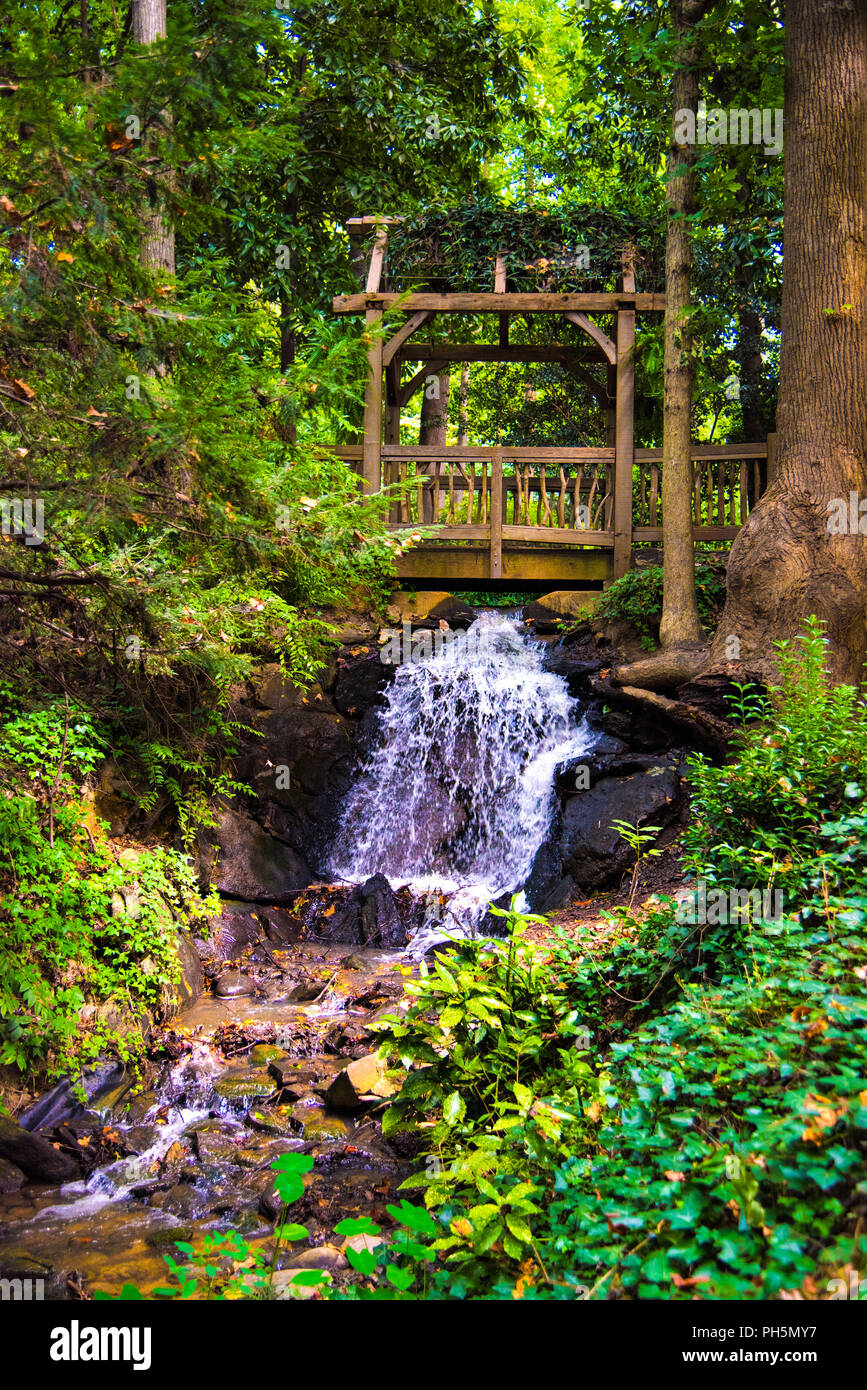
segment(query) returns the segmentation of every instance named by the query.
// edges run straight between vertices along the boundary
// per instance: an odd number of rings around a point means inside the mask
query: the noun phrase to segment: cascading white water
[[[583,753],[595,742],[562,678],[543,670],[544,645],[523,635],[515,619],[483,612],[465,633],[457,634],[434,655],[403,661],[388,692],[387,706],[380,715],[381,743],[369,757],[346,802],[329,865],[335,877],[358,883],[379,871],[395,886],[407,884],[416,895],[449,893],[447,931],[472,931],[492,899],[523,886],[554,813],[553,778],[558,765]],[[436,934],[424,929],[425,949]]]

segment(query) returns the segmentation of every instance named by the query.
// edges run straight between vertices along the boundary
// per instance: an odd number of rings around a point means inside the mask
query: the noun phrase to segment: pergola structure
[[[613,292],[564,293],[556,292],[511,293],[507,290],[505,253],[496,258],[492,292],[415,291],[404,295],[381,289],[390,226],[399,219],[357,216],[347,224],[357,260],[364,262],[365,290],[332,300],[337,314],[364,314],[367,325],[378,325],[385,311],[396,305],[407,317],[388,340],[377,334],[370,346],[362,444],[335,451],[359,468],[364,489],[370,493],[391,482],[412,483],[391,512],[394,526],[443,522],[434,542],[417,547],[403,557],[398,572],[404,578],[480,581],[501,579],[564,582],[618,578],[629,570],[633,539],[659,539],[659,450],[635,450],[633,437],[635,324],[638,312],[664,312],[665,295],[636,291],[633,248],[622,248],[619,287]],[[557,362],[591,390],[603,408],[606,438],[603,448],[400,446],[400,411],[426,381],[452,363],[482,362]],[[730,539],[746,518],[747,493],[758,495],[759,460],[768,454],[765,445],[739,445],[732,449],[697,445],[694,514],[697,538]],[[498,314],[498,344],[439,344],[415,339],[439,314]],[[532,314],[554,315],[582,330],[587,346],[515,344],[510,339],[511,319]],[[634,482],[638,485],[647,527],[633,528]],[[615,314],[613,338],[590,315]],[[402,382],[403,361],[422,363],[408,382]],[[587,369],[594,364],[605,365],[604,383]],[[369,259],[363,247],[372,240]],[[751,463],[756,476],[746,478]],[[513,467],[504,475],[504,460]]]

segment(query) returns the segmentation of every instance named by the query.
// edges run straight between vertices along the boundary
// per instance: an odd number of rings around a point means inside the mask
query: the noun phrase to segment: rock
[[[407,935],[402,920],[396,896],[387,879],[381,874],[376,874],[360,886],[360,919],[363,944],[396,948],[406,945]]]
[[[6,1194],[16,1192],[23,1186],[27,1179],[25,1174],[16,1164],[5,1158],[0,1158],[0,1194]]]
[[[326,1101],[328,1105],[344,1109],[357,1109],[370,1100],[384,1099],[396,1093],[396,1088],[385,1076],[385,1064],[374,1054],[369,1054],[352,1062],[337,1074],[326,1093]]]
[[[192,1140],[198,1160],[203,1164],[222,1166],[235,1163],[237,1159],[240,1136],[238,1131],[225,1128],[219,1121],[205,1121],[192,1131]]]
[[[673,819],[680,809],[680,778],[672,767],[665,765],[624,778],[604,777],[594,786],[569,798],[563,811],[562,858],[564,870],[570,874],[580,889],[587,891],[616,881],[634,860],[634,855],[611,823],[617,819],[642,826],[652,823],[663,827]]]
[[[386,1243],[385,1237],[381,1235],[374,1235],[364,1232],[349,1236],[343,1241],[341,1248],[343,1252],[351,1250],[357,1253],[364,1252],[374,1252]]]
[[[551,617],[568,618],[577,618],[591,615],[602,601],[603,592],[592,590],[585,591],[573,590],[555,591],[540,596],[524,608],[523,613],[524,618],[543,619]]]
[[[329,774],[336,764],[354,756],[353,726],[338,715],[305,707],[282,714],[272,714],[264,724],[262,740],[257,741],[258,772],[254,775],[259,793],[280,804],[293,805],[292,792],[300,791],[309,795],[318,795],[329,790]],[[288,785],[277,785],[276,768],[289,767]],[[377,662],[387,677],[387,668],[382,666]],[[287,782],[285,776],[280,779],[281,783]]]
[[[273,1082],[266,1072],[253,1072],[241,1074],[224,1074],[213,1085],[214,1093],[224,1101],[242,1101],[271,1094],[275,1088]]]
[[[305,1141],[317,1142],[334,1140],[335,1141],[345,1140],[349,1132],[349,1127],[345,1119],[335,1115],[326,1114],[321,1108],[298,1106],[293,1111],[293,1118],[303,1134]]]
[[[63,1078],[19,1116],[19,1124],[23,1130],[51,1129],[69,1119],[80,1117],[86,1108],[72,1092],[72,1081],[68,1078]],[[122,1087],[129,1089],[133,1083],[132,1077],[128,1076],[122,1063],[111,1060],[107,1060],[85,1071],[80,1078],[80,1084],[88,1102],[93,1103],[109,1093],[114,1093]]]
[[[312,881],[308,867],[297,853],[282,841],[270,836],[255,822],[235,810],[223,807],[217,826],[205,828],[199,832],[200,853],[204,872],[210,884],[226,895],[252,902],[264,902],[287,905],[294,894]]]
[[[273,1044],[258,1044],[252,1048],[249,1057],[249,1064],[253,1067],[269,1067],[271,1062],[281,1061],[287,1058],[284,1050]]]
[[[394,676],[394,667],[382,662],[378,650],[363,658],[352,661],[339,667],[335,687],[334,702],[339,712],[347,716],[360,717],[370,708],[384,703],[382,694]]]
[[[465,630],[476,620],[478,615],[476,610],[459,597],[450,594],[428,610],[427,618],[435,620],[445,620],[452,629]]]
[[[544,669],[563,678],[572,694],[587,693],[590,677],[596,674],[603,664],[599,658],[587,658],[583,648],[574,649],[558,643],[548,649],[543,662]]]
[[[214,991],[218,996],[228,998],[253,995],[256,991],[255,982],[248,976],[236,970],[229,970],[222,973],[216,980],[214,986]]]
[[[190,933],[183,930],[176,930],[174,939],[175,943],[175,951],[181,967],[181,975],[174,987],[174,996],[176,1007],[182,1009],[195,1003],[205,991],[205,978],[200,955]]]
[[[208,919],[209,939],[205,944],[219,961],[236,958],[249,946],[258,940],[262,933],[262,918],[259,910],[254,911],[250,903],[226,901],[219,916],[213,916]],[[198,950],[198,938],[195,943]]]
[[[161,1209],[173,1215],[188,1219],[193,1219],[204,1213],[207,1208],[207,1199],[201,1195],[191,1183],[180,1183],[175,1185],[165,1194]]]
[[[81,1171],[77,1162],[69,1155],[55,1148],[46,1138],[23,1129],[10,1117],[0,1115],[0,1157],[5,1158],[33,1181],[48,1183],[59,1183],[78,1178]]]
[[[305,692],[291,681],[279,663],[271,663],[262,667],[255,685],[255,699],[257,704],[263,708],[281,713],[300,706]]]
[[[350,954],[340,959],[339,964],[343,969],[351,971],[359,971],[365,968],[363,960],[358,956],[354,954]]]
[[[301,1250],[291,1249],[290,1256],[294,1269],[316,1269],[334,1272],[348,1267],[348,1261],[343,1251],[334,1245],[324,1244],[324,1245]]]
[[[431,591],[409,592],[395,591],[392,596],[392,604],[387,611],[388,620],[395,624],[404,621],[421,621],[428,617],[438,604],[455,602],[455,596],[448,591]]]
[[[302,1268],[295,1266],[274,1273],[271,1283],[271,1288],[275,1299],[279,1301],[301,1299],[299,1300],[312,1299],[316,1296],[317,1288],[308,1284],[297,1284],[293,1282],[296,1276],[308,1272]],[[251,1281],[251,1287],[257,1287]]]

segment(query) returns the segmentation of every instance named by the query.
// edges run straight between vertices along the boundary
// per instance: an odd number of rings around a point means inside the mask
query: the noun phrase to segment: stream
[[[296,941],[274,950],[249,948],[219,986],[151,1036],[144,1080],[114,1074],[65,1119],[61,1141],[90,1150],[93,1170],[80,1180],[53,1187],[34,1183],[0,1195],[0,1274],[42,1278],[45,1298],[70,1298],[98,1288],[115,1295],[129,1281],[144,1291],[166,1283],[165,1253],[175,1254],[174,1241],[195,1241],[207,1231],[233,1229],[269,1251],[278,1208],[269,1165],[281,1152],[304,1151],[315,1161],[290,1220],[309,1226],[309,1247],[281,1252],[278,1268],[325,1268],[340,1279],[348,1266],[333,1227],[346,1215],[367,1215],[388,1226],[385,1208],[418,1161],[411,1141],[383,1141],[379,1121],[388,1096],[372,1084],[360,1095],[347,1088],[345,1068],[375,1051],[373,1020],[402,1006],[403,979],[437,943],[482,929],[489,904],[521,890],[554,814],[553,782],[557,768],[596,742],[562,679],[543,669],[544,644],[527,637],[515,617],[483,612],[467,630],[437,642],[437,633],[399,665],[378,716],[377,734],[348,796],[329,857],[334,883],[356,886],[379,873],[421,906],[406,951],[354,948],[311,939],[302,923]],[[334,912],[324,891],[307,895],[315,910]]]

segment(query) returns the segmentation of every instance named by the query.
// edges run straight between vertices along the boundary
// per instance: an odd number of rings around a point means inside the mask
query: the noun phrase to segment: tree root
[[[708,646],[677,648],[658,652],[649,657],[615,668],[611,674],[611,679],[618,685],[657,691],[673,689],[699,675],[707,666],[709,651]]]
[[[737,728],[728,721],[706,710],[677,699],[672,699],[657,692],[632,686],[616,686],[602,680],[591,681],[594,692],[610,703],[646,712],[653,710],[673,725],[688,732],[693,740],[697,738],[724,758],[738,732]]]

